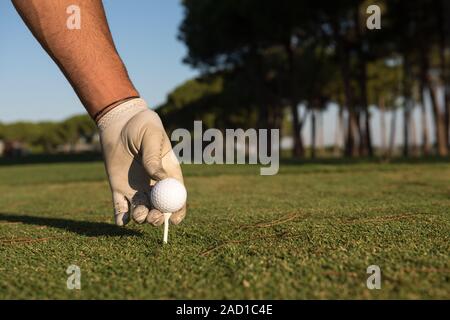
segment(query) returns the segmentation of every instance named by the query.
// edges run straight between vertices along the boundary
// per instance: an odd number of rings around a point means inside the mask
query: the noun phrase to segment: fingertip
[[[132,216],[133,219],[136,223],[141,224],[145,222],[149,211],[147,207],[143,205],[139,205],[135,207],[133,211]]]
[[[164,220],[164,215],[159,210],[155,209],[151,209],[148,214],[146,219],[147,223],[151,224],[154,226],[159,226],[163,224]]]
[[[115,220],[115,224],[118,226],[123,226],[129,223],[130,219],[129,208],[128,202],[125,197],[121,194],[117,193],[113,193],[114,211]]]
[[[187,209],[186,203],[183,207],[183,208],[176,212],[171,215],[170,220],[173,223],[171,224],[177,225],[182,221],[183,221],[186,215]]]
[[[115,217],[115,222],[117,226],[123,226],[129,223],[130,221],[130,216],[128,212],[124,213],[116,214]]]

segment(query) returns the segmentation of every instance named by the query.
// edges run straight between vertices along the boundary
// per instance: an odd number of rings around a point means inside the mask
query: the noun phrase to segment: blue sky
[[[136,87],[151,106],[157,105],[164,101],[168,92],[187,79],[195,76],[197,72],[181,62],[186,53],[185,45],[176,39],[178,28],[183,16],[183,10],[178,0],[105,0],[104,4],[113,36],[118,50]],[[9,0],[0,0],[0,98],[1,102],[0,113],[0,122],[7,122],[19,120],[59,120],[84,111],[83,107],[60,71],[32,36],[20,18]]]

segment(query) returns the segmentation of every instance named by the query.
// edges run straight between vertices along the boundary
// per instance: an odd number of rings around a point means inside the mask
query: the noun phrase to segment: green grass
[[[109,191],[102,162],[84,163],[13,165],[0,167],[0,298],[64,298],[73,299],[112,298],[149,298],[153,299],[178,298],[248,298],[252,299],[353,298],[371,299],[390,298],[450,298],[450,165],[445,163],[415,164],[378,164],[374,163],[283,165],[278,175],[270,177],[259,176],[256,166],[184,166],[189,196],[189,213],[183,224],[171,228],[169,245],[161,247],[162,228],[132,224],[123,229],[113,226]],[[367,290],[366,285],[366,268],[373,264],[380,266],[382,273],[382,290]],[[81,290],[67,290],[65,269],[73,263],[81,267]]]

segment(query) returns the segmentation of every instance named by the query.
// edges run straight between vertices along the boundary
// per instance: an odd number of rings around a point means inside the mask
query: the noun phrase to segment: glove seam
[[[124,114],[129,112],[134,108],[137,112],[134,113],[133,116],[138,113],[148,109],[145,101],[139,97],[135,99],[129,100],[114,108],[104,115],[103,115],[97,124],[100,131],[104,131],[108,126]],[[141,107],[140,108],[136,110],[137,107]]]

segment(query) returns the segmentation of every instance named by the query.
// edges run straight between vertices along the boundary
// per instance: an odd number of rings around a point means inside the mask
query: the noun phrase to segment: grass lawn
[[[66,298],[70,299],[115,298],[125,299],[144,298],[156,299],[199,298],[301,299],[306,298],[441,298],[450,299],[450,164],[442,163],[426,164],[329,164],[283,165],[278,175],[270,177],[258,176],[259,168],[252,166],[203,166],[193,165],[184,167],[189,197],[189,211],[186,220],[179,226],[171,227],[168,246],[161,247],[162,228],[132,224],[123,229],[113,226],[109,189],[101,162],[85,163],[43,164],[0,166],[0,298]],[[382,273],[382,290],[368,290],[366,285],[368,265],[379,265]],[[81,290],[68,290],[66,269],[73,263],[81,268]]]

